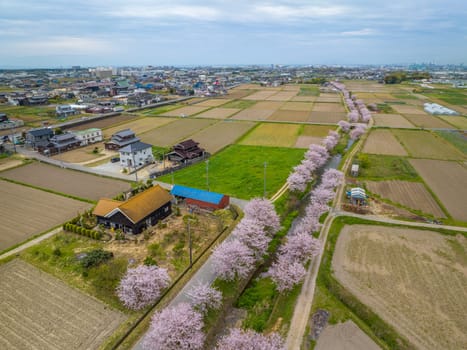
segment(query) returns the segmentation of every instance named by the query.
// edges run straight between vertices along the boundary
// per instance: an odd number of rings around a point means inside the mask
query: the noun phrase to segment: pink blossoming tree
[[[255,258],[258,260],[266,253],[268,246],[271,240],[271,236],[267,235],[262,224],[256,220],[246,217],[245,216],[238,224],[232,233],[240,242],[244,244],[251,249],[254,253]]]
[[[222,304],[222,293],[205,282],[192,287],[187,293],[186,291],[186,296],[189,298],[194,309],[204,314],[210,309],[219,309]]]
[[[305,276],[306,272],[305,268],[300,262],[296,261],[290,261],[283,255],[279,255],[277,261],[273,263],[269,269],[268,274],[276,285],[276,288],[280,293],[291,290],[295,285],[302,281]]]
[[[145,350],[195,350],[202,349],[205,341],[205,336],[202,329],[204,325],[203,321],[203,317],[199,312],[195,311],[191,305],[187,303],[180,303],[175,306],[166,308],[159,312],[155,313],[152,319],[150,328],[145,337],[142,344]]]
[[[142,265],[135,268],[129,268],[117,288],[117,295],[126,307],[136,310],[143,308],[156,300],[160,295],[162,290],[168,286],[170,279],[166,269],[155,266],[150,266]]]
[[[279,217],[276,212],[273,204],[269,200],[262,198],[254,198],[247,203],[244,209],[244,213],[246,218],[254,219],[261,223],[264,227],[267,233],[271,235],[275,234],[280,228],[280,221]]]
[[[218,277],[224,280],[230,281],[236,278],[245,278],[252,270],[256,261],[254,255],[254,253],[249,247],[242,243],[236,238],[224,241],[213,251],[212,257],[213,269]]]
[[[231,329],[229,334],[221,338],[217,345],[216,350],[285,350],[284,340],[276,333],[272,333],[268,335],[263,335],[253,331],[254,330],[243,330],[236,328]]]
[[[343,132],[347,133],[350,129],[350,123],[344,120],[342,120],[338,122],[338,124],[342,130]]]

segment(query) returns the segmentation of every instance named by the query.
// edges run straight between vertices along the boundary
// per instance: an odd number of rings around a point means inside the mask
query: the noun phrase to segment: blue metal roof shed
[[[217,205],[221,202],[225,195],[217,193],[205,191],[200,189],[192,188],[180,185],[174,185],[171,191],[171,194],[178,197],[182,197],[213,204]]]

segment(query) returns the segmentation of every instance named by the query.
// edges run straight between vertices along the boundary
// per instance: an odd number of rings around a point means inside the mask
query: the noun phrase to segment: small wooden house
[[[205,150],[199,147],[199,143],[191,139],[179,143],[174,146],[172,151],[167,155],[169,160],[183,162],[197,158],[203,156]]]
[[[171,214],[171,204],[172,196],[158,184],[145,191],[140,193],[123,202],[109,199],[100,199],[93,212],[97,219],[97,223],[109,228],[120,229],[126,233],[138,234],[147,228],[154,225],[159,221]]]

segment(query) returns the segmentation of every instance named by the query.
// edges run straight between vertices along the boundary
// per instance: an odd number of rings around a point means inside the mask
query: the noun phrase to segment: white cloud
[[[55,55],[90,54],[94,54],[109,53],[113,51],[112,45],[108,41],[100,39],[86,37],[66,36],[55,36],[57,37],[42,38],[38,40],[30,41],[19,41],[11,44],[13,45],[16,53],[24,53],[30,55],[32,54],[37,55]]]
[[[172,18],[180,18],[197,19],[201,21],[206,20],[214,20],[219,18],[221,14],[218,10],[210,7],[202,6],[167,6],[135,5],[129,4],[108,12],[106,13],[109,15],[118,17],[135,18],[155,18],[155,19],[171,17]]]
[[[376,31],[372,29],[368,28],[364,28],[364,29],[352,31],[347,31],[341,32],[341,35],[346,36],[366,36],[375,35],[376,33]]]
[[[276,19],[293,20],[298,19],[331,17],[345,14],[349,13],[349,9],[345,7],[341,6],[295,6],[297,7],[287,6],[264,5],[255,7],[255,12],[261,15],[272,17]]]

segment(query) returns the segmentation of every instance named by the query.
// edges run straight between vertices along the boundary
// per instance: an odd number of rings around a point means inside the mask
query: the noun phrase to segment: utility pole
[[[264,184],[263,193],[263,197],[266,198],[266,174],[267,162],[264,162],[264,178],[263,182]]]
[[[137,169],[135,160],[134,156],[134,152],[132,152],[132,156],[133,164],[135,171],[135,181],[138,182],[138,180]]]
[[[209,182],[209,160],[210,159],[206,160],[206,181],[207,191],[210,191]]]
[[[189,241],[189,259],[190,263],[189,267],[191,270],[192,266],[192,243],[191,230],[190,223],[191,219],[189,218],[188,217],[187,221]]]

